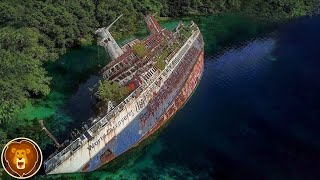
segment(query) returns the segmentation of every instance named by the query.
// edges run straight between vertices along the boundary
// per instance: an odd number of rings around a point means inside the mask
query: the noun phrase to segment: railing
[[[140,92],[146,92],[148,89],[148,83],[144,83],[132,92],[129,96],[113,109],[109,113],[102,115],[104,116],[99,116],[94,119],[98,119],[94,125],[86,131],[89,135],[94,136],[100,129],[106,125],[111,122],[110,120],[122,111],[127,104],[136,98],[136,94],[143,94]],[[83,134],[61,151],[55,155],[50,159],[44,162],[45,170],[46,172],[50,171],[60,164],[66,159],[71,156],[73,152],[77,150],[88,140],[84,133]],[[160,75],[154,75],[158,73],[156,73],[151,77],[149,82],[153,82],[152,85],[156,82],[156,79],[161,78],[163,82],[165,78],[168,74],[176,65],[180,61],[187,50],[190,46],[189,44],[190,38],[195,38],[194,36],[195,32],[193,32],[189,39],[185,42],[184,46],[181,50],[177,56],[170,61],[164,71],[162,71]],[[197,27],[195,28],[199,31]]]

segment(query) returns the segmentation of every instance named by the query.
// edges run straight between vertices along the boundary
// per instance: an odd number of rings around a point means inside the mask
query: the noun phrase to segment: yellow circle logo
[[[26,179],[31,177],[35,175],[39,170],[41,166],[42,162],[43,159],[41,150],[39,146],[33,141],[30,139],[21,137],[12,140],[6,144],[6,145],[2,151],[1,158],[2,165],[6,172],[13,177],[19,179]]]

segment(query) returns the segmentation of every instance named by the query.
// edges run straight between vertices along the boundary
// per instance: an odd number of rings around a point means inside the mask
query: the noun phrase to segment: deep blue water
[[[177,115],[171,123],[160,136],[160,140],[166,148],[154,157],[157,164],[163,168],[175,164],[189,170],[193,176],[216,179],[320,179],[320,159],[320,103],[320,45],[320,17],[311,19],[303,18],[282,27],[274,37],[257,40],[239,48],[231,49],[220,55],[207,57],[202,81],[193,97],[184,108]],[[181,176],[190,176],[185,174]]]
[[[230,49],[218,56],[210,56],[206,58],[205,69],[201,83],[194,95],[185,107],[176,116],[168,127],[164,130],[159,139],[165,148],[154,157],[156,165],[163,168],[174,166],[187,169],[189,174],[181,174],[182,177],[191,176],[199,178],[230,179],[320,179],[320,94],[320,45],[320,18],[312,18],[303,18],[282,27],[273,37],[256,40],[238,48]]]
[[[113,172],[102,170],[89,173],[73,175],[78,178],[89,179],[202,179],[235,180],[249,179],[260,180],[284,180],[288,179],[299,180],[320,180],[320,52],[320,17],[313,18],[303,18],[282,26],[277,32],[270,36],[253,40],[244,44],[226,50],[217,55],[206,54],[204,73],[200,84],[190,100],[185,106],[160,133],[157,138],[144,148],[141,153],[120,164],[120,168]],[[74,105],[72,99],[69,104],[71,111],[81,111],[82,107],[74,107],[82,100],[77,100]],[[81,92],[77,92],[74,98],[81,96]]]
[[[183,179],[190,177],[197,179],[297,179],[320,179],[320,172],[320,121],[320,45],[320,18],[303,18],[282,27],[271,37],[255,40],[243,46],[226,50],[219,55],[212,56],[208,55],[206,59],[204,75],[198,89],[190,100],[161,133],[155,142],[148,147],[147,154],[134,162],[136,164],[122,169],[125,178],[134,177],[156,178],[169,177],[176,179]],[[120,171],[108,177],[115,177]]]

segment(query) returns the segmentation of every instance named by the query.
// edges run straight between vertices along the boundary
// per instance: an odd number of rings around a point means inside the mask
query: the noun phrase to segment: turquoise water
[[[30,102],[27,105],[20,113],[20,118],[30,121],[37,121],[43,118],[45,124],[59,140],[60,142],[64,139],[69,136],[70,127],[73,127],[75,122],[84,121],[88,119],[93,113],[90,106],[91,101],[87,99],[82,99],[83,95],[88,98],[90,94],[89,88],[93,87],[99,76],[99,70],[107,63],[108,59],[104,50],[104,49],[97,46],[91,46],[89,47],[81,47],[73,49],[56,61],[46,65],[46,68],[49,74],[52,78],[51,85],[51,92],[47,97]],[[82,108],[86,108],[88,114],[85,119],[77,117],[74,109],[77,103],[81,103]],[[46,148],[49,142],[50,143],[44,133],[39,138],[33,137],[40,144],[42,148]],[[51,145],[48,149],[52,149]],[[53,152],[49,150],[48,153]]]
[[[204,35],[206,46],[205,70],[199,87],[185,106],[160,133],[152,138],[143,146],[132,152],[113,166],[89,173],[78,173],[65,175],[43,176],[37,177],[47,179],[217,179],[221,180],[236,179],[318,179],[320,145],[317,140],[319,136],[319,106],[320,98],[318,94],[320,87],[318,55],[320,38],[319,34],[320,17],[302,18],[282,26],[271,36],[267,35],[261,38],[254,38],[260,35],[263,30],[256,24],[245,18],[232,15],[221,17],[215,16],[195,19],[198,23]],[[65,112],[72,120],[64,127],[67,129],[86,119],[81,117],[90,116],[91,110],[83,111],[89,107],[88,102],[89,95],[87,89],[98,79],[93,70],[83,74],[87,75],[70,89],[70,95],[64,102],[58,113]],[[75,74],[84,72],[80,64]],[[75,62],[70,62],[69,66],[64,64],[61,66],[71,68]],[[69,57],[71,58],[84,51],[80,50]],[[173,26],[172,22],[163,25]],[[233,45],[228,47],[230,40]],[[78,80],[76,75],[73,80]]]

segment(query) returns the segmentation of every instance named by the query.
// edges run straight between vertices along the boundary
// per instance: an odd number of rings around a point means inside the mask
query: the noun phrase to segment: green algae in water
[[[246,41],[257,36],[263,32],[264,32],[264,28],[259,22],[252,18],[238,14],[222,14],[218,15],[214,15],[205,17],[199,17],[195,20],[198,24],[200,28],[204,38],[205,44],[205,50],[206,54],[216,52],[221,50],[227,46],[236,44],[240,42]]]
[[[35,120],[45,119],[51,117],[56,111],[58,106],[64,103],[64,101],[66,98],[66,96],[56,91],[52,91],[46,98],[33,102],[28,102],[24,108],[23,108],[19,114],[19,118],[24,119],[30,120],[37,119]]]
[[[24,109],[23,108],[19,115],[19,118],[30,120],[36,119],[37,120],[48,118],[53,115],[56,110],[56,108],[49,108],[42,106],[33,105],[32,103],[28,102]]]
[[[68,100],[77,90],[79,86],[83,83],[93,74],[97,74],[102,67],[108,62],[108,59],[104,50],[105,49],[95,46],[88,46],[70,50],[64,55],[56,61],[48,63],[45,67],[50,77],[52,77],[51,86],[51,91],[48,96],[28,102],[24,108],[20,112],[18,116],[25,125],[37,124],[37,120],[44,119],[47,127],[55,136],[59,136],[68,134],[67,127],[73,121],[70,115],[67,114],[62,108]],[[42,133],[39,126],[37,132],[43,136],[39,136],[35,135],[29,138],[33,138],[44,148],[48,144],[53,143]]]
[[[161,26],[162,27],[172,31],[176,28],[179,23],[179,21],[177,20],[171,20],[167,21],[159,22]]]

